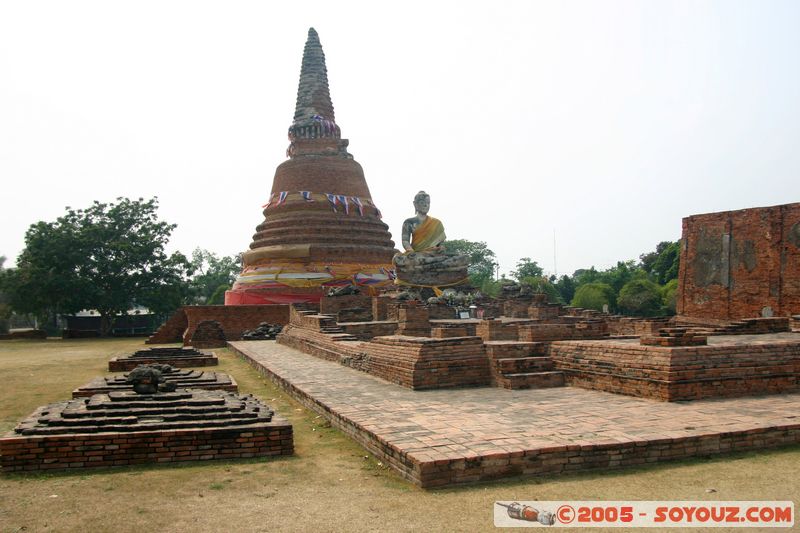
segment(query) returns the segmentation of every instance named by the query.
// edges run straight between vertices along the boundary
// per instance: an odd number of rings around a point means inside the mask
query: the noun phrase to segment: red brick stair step
[[[563,372],[557,371],[549,371],[547,372],[536,372],[508,374],[502,376],[497,379],[497,383],[504,388],[511,389],[520,389],[543,388],[560,387],[564,385],[564,376]]]
[[[553,362],[549,357],[543,356],[536,356],[534,357],[506,358],[495,359],[495,367],[499,373],[504,374],[549,371],[553,370]]]

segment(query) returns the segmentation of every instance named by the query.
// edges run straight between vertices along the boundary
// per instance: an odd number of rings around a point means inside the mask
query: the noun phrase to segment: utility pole
[[[558,277],[557,271],[556,252],[556,231],[554,227],[553,232],[553,247],[554,269],[554,274],[557,279]]]

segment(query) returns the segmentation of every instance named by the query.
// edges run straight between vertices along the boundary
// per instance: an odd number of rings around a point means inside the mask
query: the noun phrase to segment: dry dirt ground
[[[429,492],[410,485],[314,413],[304,409],[226,350],[220,350],[220,370],[234,375],[242,392],[255,393],[294,424],[296,453],[293,457],[169,466],[130,467],[97,471],[27,475],[0,474],[0,532],[65,531],[97,532],[158,531],[410,531],[483,531],[493,529],[493,501],[504,500],[800,500],[800,446],[762,453],[741,454],[602,473],[591,473],[549,478],[523,478]],[[106,372],[108,358],[142,347],[141,339],[9,341],[0,343],[0,433],[5,433],[39,405],[68,398],[71,390]]]

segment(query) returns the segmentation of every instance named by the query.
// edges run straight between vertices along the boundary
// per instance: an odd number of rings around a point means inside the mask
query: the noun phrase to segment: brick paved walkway
[[[494,387],[424,391],[412,391],[336,363],[325,361],[270,341],[230,342],[232,347],[306,405],[326,415],[336,425],[417,484],[430,487],[522,474],[547,474],[589,468],[607,468],[744,449],[756,449],[800,442],[800,393],[764,397],[667,403],[569,387],[534,390],[508,390]]]

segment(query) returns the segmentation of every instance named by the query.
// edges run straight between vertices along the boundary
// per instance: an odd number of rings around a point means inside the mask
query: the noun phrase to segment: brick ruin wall
[[[592,341],[563,341],[552,343],[547,351],[557,370],[564,371],[567,385],[666,401],[693,400],[707,398],[730,397],[787,392],[800,390],[800,343],[781,341],[748,345],[721,345],[672,348]]]
[[[208,320],[217,321],[222,327],[227,340],[239,340],[244,331],[256,328],[263,321],[271,324],[284,325],[289,322],[289,305],[237,305],[233,306],[216,305],[212,306],[183,306],[171,317],[148,339],[147,344],[164,344],[181,342],[188,346],[199,323]]]
[[[680,317],[706,320],[710,323],[761,316],[764,308],[770,308],[775,317],[800,314],[800,202],[778,206],[696,215],[683,219],[681,256],[677,302],[677,312]]]

